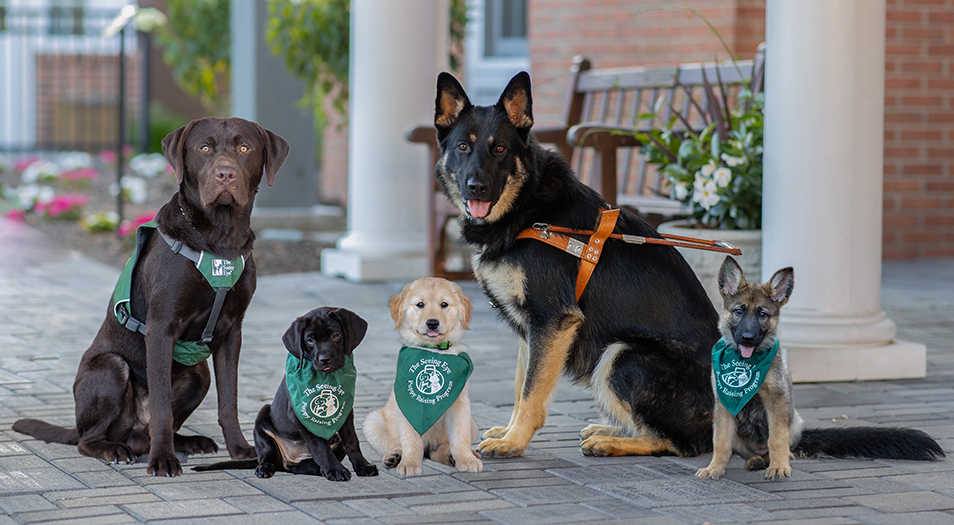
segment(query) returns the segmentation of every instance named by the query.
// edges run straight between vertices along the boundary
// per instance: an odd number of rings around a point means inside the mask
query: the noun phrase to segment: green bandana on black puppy
[[[746,358],[742,357],[741,353],[722,338],[717,342],[712,351],[712,363],[716,384],[716,391],[720,401],[727,410],[735,417],[754,396],[760,388],[779,348],[779,340],[766,352],[758,353]]]
[[[318,371],[308,362],[289,354],[286,360],[286,372],[285,379],[291,400],[291,404],[300,422],[313,434],[326,440],[331,438],[342,426],[353,408],[356,377],[356,369],[352,356],[347,357],[344,366],[331,372]]]
[[[444,354],[417,347],[412,347],[404,345],[399,352],[394,390],[397,404],[404,416],[417,432],[422,435],[447,411],[460,395],[473,369],[473,364],[466,351],[458,354]]]

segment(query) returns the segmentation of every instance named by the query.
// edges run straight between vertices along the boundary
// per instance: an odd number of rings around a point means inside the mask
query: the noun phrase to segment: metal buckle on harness
[[[733,250],[737,249],[737,247],[730,243],[725,241],[719,240],[717,240],[713,242],[717,246],[731,250]]]
[[[573,238],[568,238],[568,242],[566,252],[571,254],[579,258],[582,258],[582,253],[585,246],[585,243]]]
[[[545,223],[534,223],[532,227],[535,230],[540,231],[539,235],[541,239],[548,239],[552,237],[552,234],[549,229],[549,224]]]

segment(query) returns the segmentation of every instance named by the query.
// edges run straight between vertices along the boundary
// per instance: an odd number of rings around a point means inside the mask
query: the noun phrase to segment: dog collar
[[[436,345],[426,345],[428,344],[414,345],[417,347],[431,349],[448,350],[454,343],[446,341]]]
[[[735,417],[749,401],[756,395],[764,381],[780,346],[779,340],[766,352],[755,354],[748,358],[743,358],[738,350],[723,338],[717,342],[712,351],[712,364],[716,384],[715,389],[720,402]]]
[[[406,346],[401,347],[398,357],[396,376],[394,384],[394,392],[397,404],[402,413],[415,430],[422,435],[431,428],[459,397],[473,369],[473,364],[467,352],[457,354],[442,354],[422,348]]]
[[[342,427],[353,408],[356,377],[356,369],[352,356],[347,357],[344,366],[332,372],[317,371],[312,365],[288,353],[286,360],[285,382],[291,399],[291,404],[299,421],[313,434],[324,439],[329,439]]]

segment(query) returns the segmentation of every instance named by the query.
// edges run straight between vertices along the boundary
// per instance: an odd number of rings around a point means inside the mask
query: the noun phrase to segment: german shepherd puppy
[[[793,454],[802,457],[841,457],[926,460],[944,457],[944,452],[934,440],[921,431],[909,429],[868,427],[852,428],[803,429],[803,421],[794,407],[791,378],[782,352],[776,351],[763,383],[755,395],[734,415],[716,398],[714,412],[713,455],[710,465],[697,471],[696,477],[716,479],[722,477],[733,451],[746,459],[746,470],[765,470],[765,479],[778,479],[791,476],[790,458]],[[728,349],[745,359],[769,355],[778,342],[776,334],[780,309],[788,300],[793,290],[794,274],[791,267],[778,270],[766,284],[747,283],[739,264],[731,257],[726,257],[719,274],[719,287],[723,300],[723,313],[719,326]],[[714,370],[711,383],[714,390],[718,388],[715,374],[721,374],[722,370]]]
[[[512,79],[494,106],[473,106],[458,81],[447,72],[438,76],[435,121],[441,154],[434,174],[448,199],[462,212],[462,237],[478,248],[474,262],[475,275],[486,295],[519,337],[514,409],[508,425],[489,429],[477,449],[482,457],[513,457],[522,455],[535,432],[544,425],[549,404],[561,372],[591,389],[609,425],[591,425],[582,430],[582,453],[589,455],[696,455],[710,450],[713,396],[707,382],[711,373],[710,352],[719,337],[717,315],[694,273],[673,247],[656,245],[633,245],[610,240],[579,302],[574,296],[580,259],[533,239],[516,239],[519,233],[537,222],[577,229],[594,229],[601,209],[609,207],[597,192],[580,182],[561,155],[540,147],[530,130],[533,123],[530,77],[523,71]],[[660,234],[635,215],[623,210],[617,222],[616,232],[658,238]]]

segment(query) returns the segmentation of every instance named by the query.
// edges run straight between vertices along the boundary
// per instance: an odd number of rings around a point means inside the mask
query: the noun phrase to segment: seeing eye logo
[[[232,265],[230,260],[226,259],[212,259],[212,276],[223,276],[227,277],[231,275],[234,270],[234,266]]]
[[[338,398],[331,389],[325,389],[312,399],[309,407],[312,413],[321,418],[327,418],[332,416],[337,412],[340,405]]]
[[[752,377],[750,371],[743,367],[737,367],[732,371],[722,375],[721,378],[724,383],[730,387],[735,388],[739,388],[749,383]]]
[[[415,382],[416,389],[423,394],[428,395],[433,395],[440,391],[444,385],[444,376],[437,370],[435,365],[431,364],[426,364],[424,368],[417,376]]]

